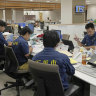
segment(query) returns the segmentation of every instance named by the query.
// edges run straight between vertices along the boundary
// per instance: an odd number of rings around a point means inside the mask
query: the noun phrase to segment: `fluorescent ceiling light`
[[[29,0],[32,1],[34,0]]]

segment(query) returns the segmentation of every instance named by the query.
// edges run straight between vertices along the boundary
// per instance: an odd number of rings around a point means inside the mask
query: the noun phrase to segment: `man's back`
[[[29,49],[27,41],[25,40],[24,39],[22,36],[19,36],[13,43],[12,47],[19,62],[20,66],[28,61],[26,57],[25,58],[25,54],[28,54],[29,53]]]
[[[0,33],[0,55],[4,55],[4,44],[7,45],[8,45],[6,40],[4,38],[1,32]]]
[[[75,71],[74,67],[70,64],[70,61],[68,57],[64,54],[62,54],[54,50],[54,48],[44,48],[44,50],[32,58],[33,60],[39,62],[47,64],[51,64],[56,65],[56,63],[59,67],[59,70],[60,74],[64,89],[67,89],[69,84],[68,85],[68,81],[67,78],[68,80],[67,76],[69,75],[73,75]]]

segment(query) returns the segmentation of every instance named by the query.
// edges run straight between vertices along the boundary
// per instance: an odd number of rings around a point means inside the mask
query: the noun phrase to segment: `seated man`
[[[75,70],[73,66],[72,66],[68,57],[69,56],[67,56],[64,54],[60,53],[56,51],[55,50],[55,49],[59,42],[60,41],[59,36],[57,33],[58,32],[56,32],[52,30],[53,31],[48,31],[44,33],[43,39],[43,43],[44,47],[45,47],[43,51],[42,51],[32,58],[32,60],[38,62],[48,64],[53,64],[53,65],[57,64],[59,66],[59,70],[63,86],[66,91],[69,87],[68,79],[68,75],[72,76],[75,72]]]
[[[4,57],[4,44],[7,45],[8,45],[7,42],[2,34],[3,31],[5,30],[6,24],[4,21],[0,20],[0,55],[3,55]]]
[[[93,23],[89,23],[87,24],[86,24],[85,28],[87,32],[87,36],[86,34],[84,38],[82,41],[83,42],[80,42],[78,37],[77,36],[74,38],[77,42],[79,46],[81,46],[85,47],[88,51],[90,48],[95,49],[96,45],[96,34],[95,30],[94,25]]]
[[[0,20],[0,69],[1,71],[4,67],[4,62],[1,62],[5,60],[5,56],[4,47],[5,44],[7,46],[8,45],[7,42],[2,34],[3,31],[5,30],[6,24],[4,21]]]
[[[18,37],[13,43],[12,47],[14,51],[20,66],[19,69],[23,70],[27,70],[28,68],[28,62],[27,64],[29,54],[32,53],[32,47],[29,47],[28,44],[27,40],[29,40],[30,36],[31,33],[32,35],[32,31],[27,27],[24,27],[21,31],[21,36]]]

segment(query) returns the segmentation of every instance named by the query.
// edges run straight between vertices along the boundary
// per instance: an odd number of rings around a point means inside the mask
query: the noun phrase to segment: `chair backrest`
[[[38,88],[37,94],[40,94],[37,96],[64,96],[64,91],[60,78],[59,73],[58,69],[59,70],[57,65],[46,64],[40,63],[30,60],[29,61],[29,69],[32,74],[33,78],[34,78],[36,83],[37,83],[37,88],[38,86],[37,90]]]
[[[72,41],[68,40],[62,39],[62,43],[63,41],[64,45],[68,45],[69,46],[68,51],[70,51],[74,49],[74,46]]]
[[[5,72],[8,73],[13,73],[17,72],[19,64],[17,59],[12,48],[7,46],[4,46],[5,50],[5,65],[4,69],[5,67]]]
[[[67,40],[69,40],[70,35],[68,34],[62,34],[62,39]]]
[[[87,35],[87,32],[84,32],[84,36]]]

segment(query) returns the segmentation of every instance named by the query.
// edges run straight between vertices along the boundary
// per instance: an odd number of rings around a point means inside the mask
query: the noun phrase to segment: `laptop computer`
[[[92,65],[96,67],[96,54],[94,54],[88,62],[87,64]]]

